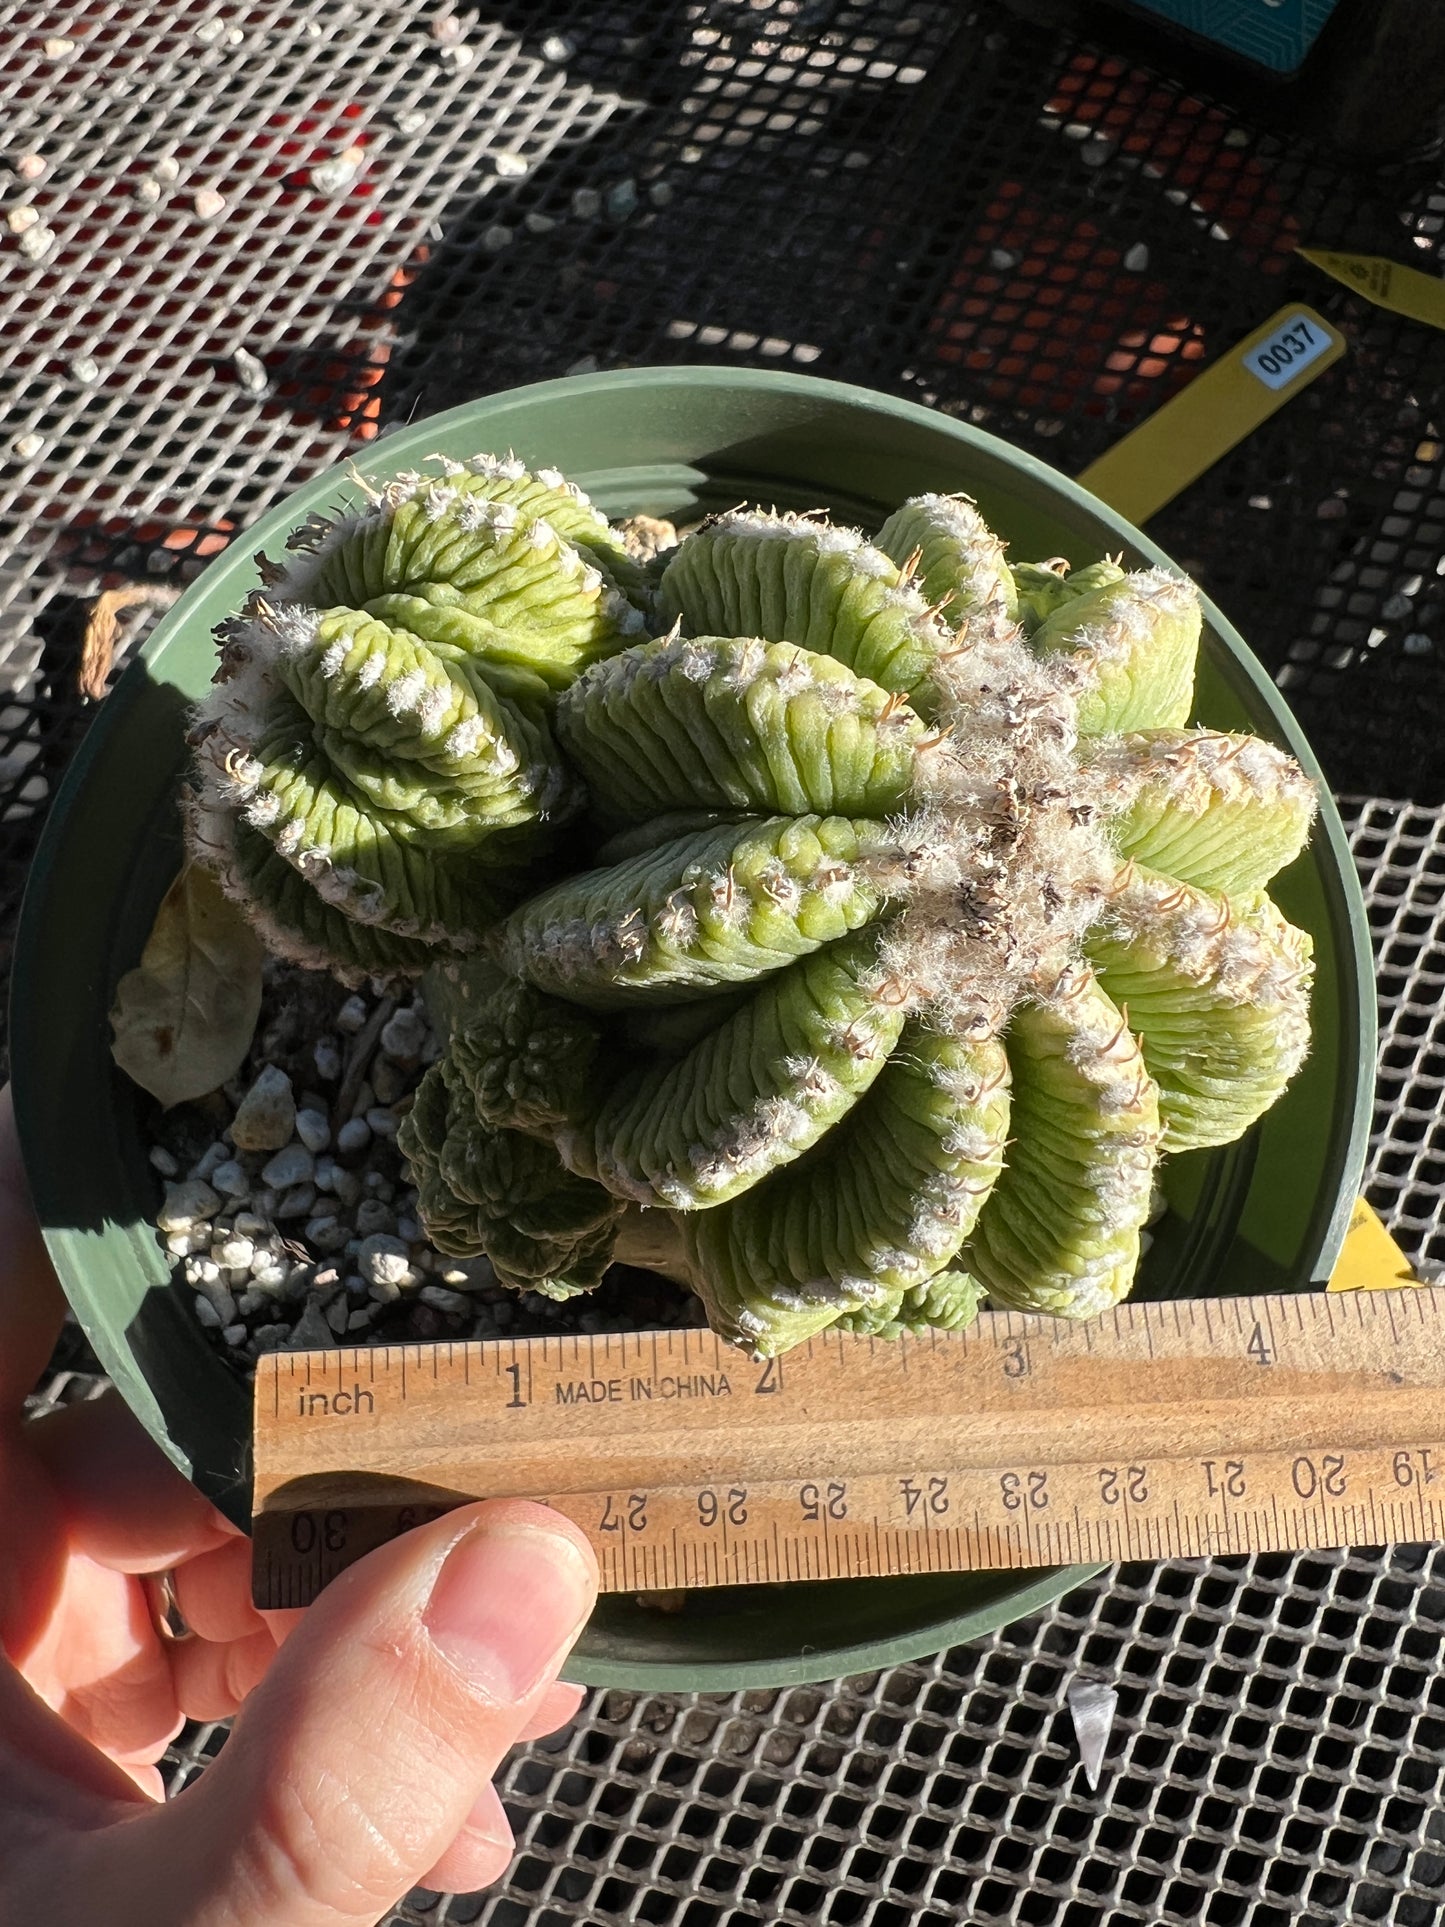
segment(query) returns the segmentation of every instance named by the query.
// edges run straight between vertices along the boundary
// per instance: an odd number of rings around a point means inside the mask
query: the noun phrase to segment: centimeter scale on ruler
[[[574,1518],[598,1552],[604,1590],[647,1590],[1445,1539],[1445,1290],[1407,1289],[1128,1304],[1088,1322],[988,1311],[968,1330],[886,1341],[829,1332],[778,1360],[753,1361],[703,1330],[275,1353],[258,1361],[255,1416],[255,1601],[264,1608],[305,1604],[342,1568],[410,1526],[478,1496],[535,1496]]]

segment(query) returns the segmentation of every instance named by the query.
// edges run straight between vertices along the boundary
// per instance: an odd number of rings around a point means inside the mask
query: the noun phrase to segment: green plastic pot
[[[11,1012],[15,1092],[26,1162],[51,1253],[75,1313],[125,1399],[171,1459],[240,1525],[249,1519],[249,1402],[175,1290],[151,1223],[159,1198],[142,1137],[140,1097],[111,1064],[107,1016],[118,977],[135,962],[181,853],[174,798],[184,763],[183,719],[211,679],[214,625],[256,584],[255,551],[277,551],[297,521],[358,494],[341,470],[305,485],[208,569],[167,616],[105,704],[61,788],[32,870],[19,941]],[[1122,550],[1132,567],[1168,561],[1154,544],[1069,480],[994,438],[906,401],[798,376],[719,368],[640,369],[550,382],[469,404],[392,435],[368,462],[382,476],[441,455],[507,450],[563,469],[613,517],[645,511],[682,520],[743,500],[803,509],[824,506],[841,519],[874,527],[904,497],[926,490],[969,492],[1017,557],[1067,554],[1077,565]],[[1241,1144],[1168,1162],[1169,1204],[1138,1287],[1142,1296],[1193,1296],[1318,1287],[1333,1268],[1363,1167],[1373,1080],[1374,1004],[1365,914],[1341,825],[1327,797],[1310,849],[1277,883],[1284,911],[1314,935],[1317,959],[1313,1055],[1287,1094]],[[590,1684],[709,1690],[823,1678],[899,1662],[981,1634],[1046,1604],[1093,1570],[1076,1568],[734,1589],[696,1594],[682,1614],[658,1615],[621,1596],[604,1600],[574,1653],[570,1676]],[[1261,733],[1319,772],[1291,715],[1237,633],[1207,604],[1197,720]]]

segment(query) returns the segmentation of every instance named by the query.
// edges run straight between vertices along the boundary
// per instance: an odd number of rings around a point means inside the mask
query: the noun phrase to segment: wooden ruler
[[[255,1600],[260,1607],[303,1606],[342,1568],[411,1525],[478,1496],[523,1495],[543,1499],[576,1520],[597,1550],[605,1590],[650,1590],[1445,1539],[1445,1291],[1415,1287],[1384,1291],[1127,1304],[1089,1323],[987,1311],[970,1330],[888,1342],[828,1332],[778,1361],[754,1362],[703,1330],[269,1354],[258,1361],[255,1418]]]

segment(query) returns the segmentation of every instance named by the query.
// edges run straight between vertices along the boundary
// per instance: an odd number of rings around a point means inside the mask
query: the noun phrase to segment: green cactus
[[[1019,619],[1026,635],[1032,637],[1043,622],[1066,604],[1082,594],[1121,581],[1125,573],[1118,563],[1109,558],[1074,570],[1066,558],[1058,557],[1043,563],[1015,565],[1011,571]]]
[[[503,910],[523,896],[581,798],[578,782],[557,749],[550,722],[556,692],[646,628],[644,579],[602,517],[559,475],[482,457],[469,466],[443,462],[439,477],[404,476],[370,497],[364,511],[333,522],[315,517],[292,536],[293,564],[258,558],[264,586],[221,631],[221,671],[193,731],[198,777],[190,804],[192,845],[279,953],[347,976],[424,969],[434,956],[476,950]]]
[[[549,1143],[521,1131],[488,1126],[476,1114],[473,1090],[448,1061],[429,1069],[398,1137],[418,1186],[420,1206],[432,1241],[442,1252],[466,1257],[485,1249],[501,1283],[561,1300],[596,1287],[610,1263],[624,1206],[598,1186],[569,1172]]]
[[[1119,849],[1151,868],[1206,889],[1239,892],[1257,890],[1299,854],[1307,839],[1317,806],[1316,789],[1292,757],[1253,736],[1198,730],[1161,729],[1102,739],[1093,746],[1088,765],[1106,783],[1112,831]]]
[[[557,476],[488,461],[385,490],[353,524],[304,532],[313,553],[228,640],[221,689],[199,732],[207,776],[195,824],[222,847],[222,872],[290,951],[390,974],[441,958],[451,1037],[401,1132],[431,1234],[447,1252],[488,1252],[504,1281],[561,1296],[590,1288],[618,1256],[664,1269],[700,1293],[715,1329],[762,1356],[833,1326],[873,1336],[966,1324],[982,1299],[1084,1317],[1116,1302],[1132,1285],[1161,1151],[1226,1142],[1259,1117],[1297,1068],[1308,1041],[1309,944],[1263,893],[1307,837],[1315,794],[1291,760],[1256,739],[1188,729],[1201,610],[1191,586],[1159,569],[1127,574],[1118,563],[1015,565],[964,497],[920,496],[890,515],[874,542],[815,517],[731,512],[640,567]]]

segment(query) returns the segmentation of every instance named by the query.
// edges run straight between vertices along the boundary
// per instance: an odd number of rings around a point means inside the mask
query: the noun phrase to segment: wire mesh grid
[[[411,416],[526,380],[602,365],[725,360],[799,368],[917,397],[1076,471],[1276,306],[1307,298],[1350,335],[1350,355],[1157,519],[1154,532],[1232,615],[1291,696],[1337,787],[1413,798],[1349,806],[1381,962],[1382,1058],[1370,1192],[1416,1254],[1442,1259],[1439,992],[1445,968],[1445,742],[1435,725],[1445,690],[1445,443],[1434,410],[1445,370],[1442,337],[1363,305],[1293,257],[1302,241],[1439,264],[1445,193],[1428,168],[1364,177],[1076,31],[953,0],[580,0],[439,14],[394,4],[76,5],[0,7],[0,735],[0,939],[7,946],[39,823],[94,706],[76,687],[82,632],[100,590],[182,584],[285,491]],[[596,1695],[570,1734],[517,1752],[502,1783],[522,1847],[509,1880],[485,1897],[411,1896],[396,1922],[842,1922],[1275,1923],[1434,1919],[1445,1883],[1440,1556],[1404,1549],[1125,1568],[1080,1589],[1048,1613],[927,1663],[823,1687],[718,1697]],[[1074,1674],[1115,1682],[1122,1700],[1108,1778],[1095,1796],[1079,1776],[1062,1694]],[[82,1397],[94,1381],[73,1331],[46,1396]],[[172,1786],[194,1775],[225,1735],[194,1728],[171,1755]],[[147,617],[139,602],[119,640],[118,665]]]

